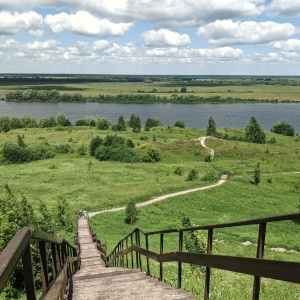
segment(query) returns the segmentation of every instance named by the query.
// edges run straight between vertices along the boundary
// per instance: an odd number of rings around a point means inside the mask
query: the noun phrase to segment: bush
[[[98,136],[95,136],[97,137],[91,139],[90,146],[89,145],[90,155],[92,156],[96,155],[95,154],[96,149],[103,143],[103,139]]]
[[[294,136],[294,127],[292,125],[285,123],[287,122],[282,121],[282,122],[277,123],[272,127],[270,131],[275,133],[280,134],[287,136]]]
[[[194,167],[189,173],[186,180],[189,181],[193,181],[197,179],[198,177],[198,172]]]
[[[97,128],[101,130],[105,130],[109,129],[110,123],[107,119],[99,119],[97,123]]]
[[[265,144],[266,142],[266,136],[263,130],[262,130],[255,117],[251,117],[250,122],[246,127],[245,130],[245,140],[248,142],[252,143]]]
[[[177,167],[174,172],[174,174],[181,176],[183,173],[183,168],[181,167]]]
[[[202,180],[205,181],[213,181],[217,179],[218,179],[218,175],[216,170],[214,168],[210,168],[207,173],[203,176]]]
[[[159,149],[151,148],[147,151],[147,154],[143,157],[143,161],[146,162],[157,162],[161,161],[161,153]]]
[[[185,125],[183,121],[181,120],[177,120],[174,125],[174,126],[182,128],[185,128]]]

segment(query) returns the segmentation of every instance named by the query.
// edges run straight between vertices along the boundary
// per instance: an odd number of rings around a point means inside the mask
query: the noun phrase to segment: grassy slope
[[[207,153],[194,139],[205,134],[204,130],[171,128],[161,127],[154,131],[135,134],[129,131],[120,134],[132,139],[142,153],[149,145],[163,149],[163,161],[155,164],[125,164],[110,162],[99,162],[88,155],[81,157],[76,152],[66,155],[59,155],[52,159],[20,165],[0,165],[1,183],[7,183],[15,193],[22,193],[35,204],[42,198],[51,208],[58,195],[66,197],[75,211],[84,206],[91,211],[126,205],[131,198],[138,202],[150,199],[154,196],[207,184],[200,179],[212,167],[219,173],[227,172],[231,175],[227,183],[218,188],[172,198],[148,207],[139,208],[139,221],[132,226],[124,225],[124,212],[109,213],[96,216],[91,219],[93,227],[102,240],[106,240],[109,252],[117,241],[137,226],[149,231],[169,228],[180,227],[183,212],[189,216],[197,225],[228,222],[287,213],[296,212],[300,194],[292,192],[293,187],[300,179],[300,174],[283,174],[287,172],[299,171],[299,137],[285,137],[268,133],[268,139],[275,136],[277,144],[256,145],[248,143],[208,140],[206,144],[215,149],[215,157],[212,163],[201,162]],[[68,143],[75,149],[82,144],[88,147],[91,137],[98,135],[114,134],[110,131],[100,131],[90,128],[71,128],[64,131],[37,129],[20,129],[6,133],[0,133],[0,147],[7,141],[16,141],[17,134],[24,135],[26,144],[32,144],[44,141],[55,143]],[[266,253],[267,258],[299,261],[299,253],[287,253],[279,254],[268,249],[271,247],[281,247],[300,251],[299,238],[300,226],[289,221],[268,226],[266,242],[267,246]],[[251,226],[232,230],[215,230],[214,239],[223,240],[224,244],[216,241],[213,244],[214,253],[255,257],[255,246],[246,247],[240,244],[247,239],[254,243],[257,239],[257,226]],[[252,277],[214,270],[212,281],[212,299],[244,299],[251,296]],[[298,299],[300,291],[298,286],[264,280],[262,299]],[[203,283],[196,283],[195,275],[190,273],[189,268],[184,268],[184,286],[198,294],[202,294]],[[261,165],[261,183],[258,187],[250,184],[255,166],[259,161]],[[192,182],[185,181],[187,173],[194,166],[199,171],[199,180]],[[177,237],[166,238],[165,251],[177,250]],[[176,273],[176,266],[172,265],[166,270],[166,278],[175,285],[175,276],[170,274],[173,268]],[[173,173],[177,166],[183,166],[184,176],[178,176]],[[229,133],[242,134],[242,130],[234,130],[228,129]],[[140,136],[149,136],[147,141],[138,140]],[[224,285],[224,289],[214,287],[214,283]],[[157,137],[157,142],[152,142],[153,135]],[[88,169],[89,162],[92,162],[91,170]],[[267,179],[271,179],[272,183],[268,183]]]

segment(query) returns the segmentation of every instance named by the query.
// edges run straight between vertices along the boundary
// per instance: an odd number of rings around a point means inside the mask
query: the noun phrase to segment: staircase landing
[[[129,269],[113,267],[107,268],[101,258],[96,246],[92,239],[89,229],[88,221],[84,219],[78,221],[78,239],[81,251],[81,267],[72,278],[72,287],[70,287],[69,299],[82,300],[94,300],[98,299],[113,300],[121,299],[124,300],[150,300],[197,299],[192,293],[188,293],[181,289],[177,289],[172,287],[168,284],[157,280],[136,269]]]

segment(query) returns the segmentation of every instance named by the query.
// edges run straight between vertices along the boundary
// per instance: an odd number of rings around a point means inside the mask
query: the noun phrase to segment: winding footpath
[[[202,187],[190,189],[182,191],[176,192],[158,197],[141,203],[137,203],[135,207],[141,207],[153,204],[154,203],[173,197],[186,194],[208,189],[216,187],[222,185],[225,181],[226,183],[227,175],[222,175],[220,179],[217,183],[210,185]],[[92,217],[96,215],[110,212],[114,212],[118,211],[125,210],[126,206],[121,206],[123,207],[119,207],[100,211],[96,212],[90,212],[88,213],[89,217]],[[214,157],[214,150],[209,148],[205,145],[205,141],[207,137],[202,137],[198,139],[200,142],[202,147],[203,147],[209,150],[212,158]]]

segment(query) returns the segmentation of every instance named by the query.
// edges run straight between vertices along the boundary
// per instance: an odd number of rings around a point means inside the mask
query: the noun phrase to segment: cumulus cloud
[[[37,13],[33,11],[22,13],[15,13],[13,14],[9,12],[4,11],[0,13],[0,35],[10,35],[17,34],[23,32],[27,32],[32,35],[39,36],[43,35],[43,23],[42,16]]]
[[[300,4],[299,0],[273,0],[270,5],[266,9],[268,13],[270,13],[272,15],[279,15],[288,17],[289,16],[300,16]]]
[[[202,58],[208,58],[221,59],[228,58],[226,59],[235,58],[240,58],[243,54],[243,50],[230,47],[220,47],[222,48],[210,49],[194,49],[186,48],[182,49],[174,48],[160,48],[150,49],[146,50],[146,55],[156,57],[169,57],[188,58],[192,59],[201,57]]]
[[[294,25],[287,23],[280,24],[273,22],[256,22],[252,21],[244,22],[239,21],[234,23],[232,20],[219,20],[217,21],[200,27],[197,32],[199,36],[200,35],[205,36],[209,38],[209,43],[216,45],[230,45],[253,44],[259,44],[268,43],[279,40],[286,39],[292,35],[297,33],[297,29]]]
[[[44,20],[45,24],[55,33],[61,32],[65,30],[69,30],[74,33],[83,35],[92,36],[119,36],[124,34],[132,25],[132,23],[114,23],[106,19],[100,19],[95,17],[89,13],[85,11],[79,11],[75,14],[67,14],[63,12],[55,15],[47,15]]]
[[[101,19],[106,18],[115,23],[130,23],[136,21],[158,23],[169,27],[186,26],[198,26],[205,23],[212,22],[218,19],[241,18],[247,18],[259,15],[264,9],[263,5],[264,1],[260,0],[172,0],[165,1],[155,0],[145,0],[141,1],[131,0],[114,1],[110,0],[50,0],[8,0],[0,0],[0,9],[13,10],[13,11],[26,10],[36,7],[61,9],[66,7],[74,11],[86,11]]]
[[[154,30],[147,31],[145,32],[141,35],[144,39],[145,45],[148,46],[152,47],[169,46],[182,46],[191,43],[191,41],[188,35],[186,34],[180,34],[176,32],[172,31],[168,29],[161,29],[156,31]]]
[[[286,41],[280,41],[272,43],[272,46],[277,49],[281,51],[292,52],[299,52],[300,54],[300,40],[298,39],[290,39]]]

